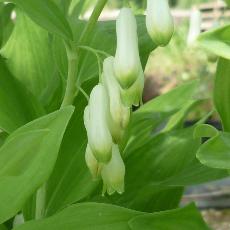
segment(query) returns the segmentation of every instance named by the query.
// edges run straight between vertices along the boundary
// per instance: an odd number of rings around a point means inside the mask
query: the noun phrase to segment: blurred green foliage
[[[211,0],[192,0],[194,1],[188,0],[169,0],[171,6],[174,7],[181,7],[188,8],[192,6],[190,5],[198,4],[203,2],[207,2]],[[145,8],[146,6],[146,0],[130,0],[129,2],[137,7]],[[112,7],[121,7],[124,0],[109,0],[109,5]]]

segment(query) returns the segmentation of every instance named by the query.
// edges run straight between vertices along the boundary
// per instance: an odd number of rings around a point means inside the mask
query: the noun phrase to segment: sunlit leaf
[[[47,106],[47,101],[54,95],[55,91],[60,84],[60,80],[58,75],[56,71],[51,50],[51,44],[49,38],[48,32],[36,24],[22,12],[17,11],[17,15],[16,24],[12,34],[10,38],[3,48],[2,47],[1,53],[7,60],[7,64],[12,74],[33,94],[41,101],[43,102],[43,105]],[[46,100],[42,100],[44,96]]]
[[[58,35],[67,40],[72,40],[73,38],[72,32],[68,22],[65,17],[64,15],[54,2],[50,0],[38,0],[34,1],[28,0],[12,0],[9,2],[12,2],[19,6],[33,21],[42,27],[50,32]]]

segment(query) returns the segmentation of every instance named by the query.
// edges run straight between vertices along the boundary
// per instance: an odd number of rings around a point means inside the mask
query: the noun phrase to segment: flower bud
[[[168,0],[147,0],[147,9],[146,24],[148,32],[154,43],[159,46],[166,46],[169,42],[170,41],[174,31],[174,27],[173,18],[170,11]]]
[[[93,178],[94,179],[96,179],[100,173],[100,166],[93,154],[91,149],[89,145],[88,143],[85,154],[85,159],[87,167],[88,167]]]
[[[132,105],[137,106],[139,105],[142,100],[142,96],[144,87],[144,75],[143,71],[140,71],[139,75],[136,81],[129,89],[125,90],[121,89],[122,100],[125,105],[131,107]]]
[[[124,184],[125,170],[125,166],[122,158],[121,157],[118,146],[113,144],[112,157],[109,163],[103,166],[101,173],[101,174],[103,181],[103,194],[107,191],[108,194],[111,195],[116,191],[121,194],[124,192]]]
[[[105,58],[103,65],[103,83],[106,89],[109,96],[109,101],[110,119],[111,117],[109,124],[111,133],[117,144],[123,136],[123,129],[126,128],[129,121],[130,114],[130,110],[129,108],[124,106],[121,99],[121,89],[119,84],[117,81],[113,71],[114,57],[110,57],[106,59]]]
[[[86,126],[88,133],[88,139],[90,147],[95,157],[99,163],[106,163],[110,161],[112,153],[112,144],[113,144],[111,135],[108,126],[108,116],[107,118],[108,110],[107,95],[105,90],[102,84],[97,84],[93,89],[90,95],[89,106],[89,124],[88,126],[86,121]]]
[[[117,46],[115,58],[114,63],[114,69],[115,75],[122,88],[128,88],[136,81],[139,71],[140,61],[138,43],[137,26],[135,17],[132,12],[130,8],[122,8],[116,22],[117,42]]]

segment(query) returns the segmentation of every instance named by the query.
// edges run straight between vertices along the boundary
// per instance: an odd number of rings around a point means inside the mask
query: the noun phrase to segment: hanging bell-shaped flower
[[[90,95],[89,105],[89,109],[88,109],[86,109],[84,117],[86,117],[85,120],[88,138],[88,142],[91,149],[95,157],[99,163],[106,163],[110,161],[112,154],[112,147],[113,141],[109,130],[108,123],[108,104],[107,100],[108,100],[106,91],[102,84],[97,84],[93,89]],[[87,117],[89,121],[87,123]],[[88,116],[87,114],[87,110],[88,110]]]
[[[103,166],[101,173],[101,174],[103,181],[103,194],[107,191],[108,194],[111,195],[115,192],[117,192],[121,194],[124,192],[124,184],[125,170],[125,166],[122,158],[121,157],[118,146],[117,145],[113,145],[112,157],[109,163]]]
[[[115,58],[114,63],[114,69],[115,75],[122,88],[126,89],[130,87],[136,80],[139,72],[139,69],[141,65],[140,61],[138,43],[137,26],[135,17],[132,12],[130,8],[122,8],[116,22],[117,42],[117,46]]]
[[[130,108],[123,105],[121,98],[121,88],[114,74],[113,66],[114,62],[114,57],[110,57],[106,59],[105,58],[103,65],[103,83],[106,89],[109,96],[109,104],[110,118],[111,118],[109,123],[110,125],[110,130],[112,135],[115,140],[117,144],[122,137],[123,133],[123,129],[127,127],[129,121],[130,113]]]
[[[136,81],[129,89],[125,90],[121,89],[121,94],[123,103],[127,106],[131,107],[132,105],[137,106],[139,106],[142,101],[142,97],[144,88],[144,75],[143,71],[140,71],[139,75]]]
[[[147,9],[146,24],[148,32],[154,43],[158,46],[166,46],[169,42],[170,41],[174,31],[174,25],[173,18],[171,14],[169,5],[168,0],[147,0]]]
[[[93,179],[97,179],[97,178],[100,174],[100,169],[101,169],[100,165],[94,156],[92,151],[88,143],[85,154],[85,159],[87,167],[88,167],[93,178]]]

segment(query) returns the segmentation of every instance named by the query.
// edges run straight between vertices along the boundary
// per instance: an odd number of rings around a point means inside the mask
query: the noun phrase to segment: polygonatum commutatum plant
[[[108,0],[97,0],[89,20],[82,20],[81,13],[84,8],[85,0],[12,0],[5,2],[0,0],[0,131],[0,229],[31,230],[74,230],[79,229],[110,230],[145,229],[170,230],[209,229],[194,204],[181,207],[180,202],[185,186],[198,184],[226,177],[229,172],[225,169],[215,169],[202,164],[196,159],[196,153],[201,145],[199,135],[193,135],[205,118],[190,128],[183,128],[184,119],[195,106],[205,103],[206,99],[200,98],[198,89],[199,81],[195,80],[185,84],[144,104],[142,98],[144,83],[144,70],[150,53],[158,47],[167,45],[172,37],[174,29],[173,21],[167,0],[147,0],[147,15],[136,15],[125,0],[116,21],[98,21],[99,17]]]

